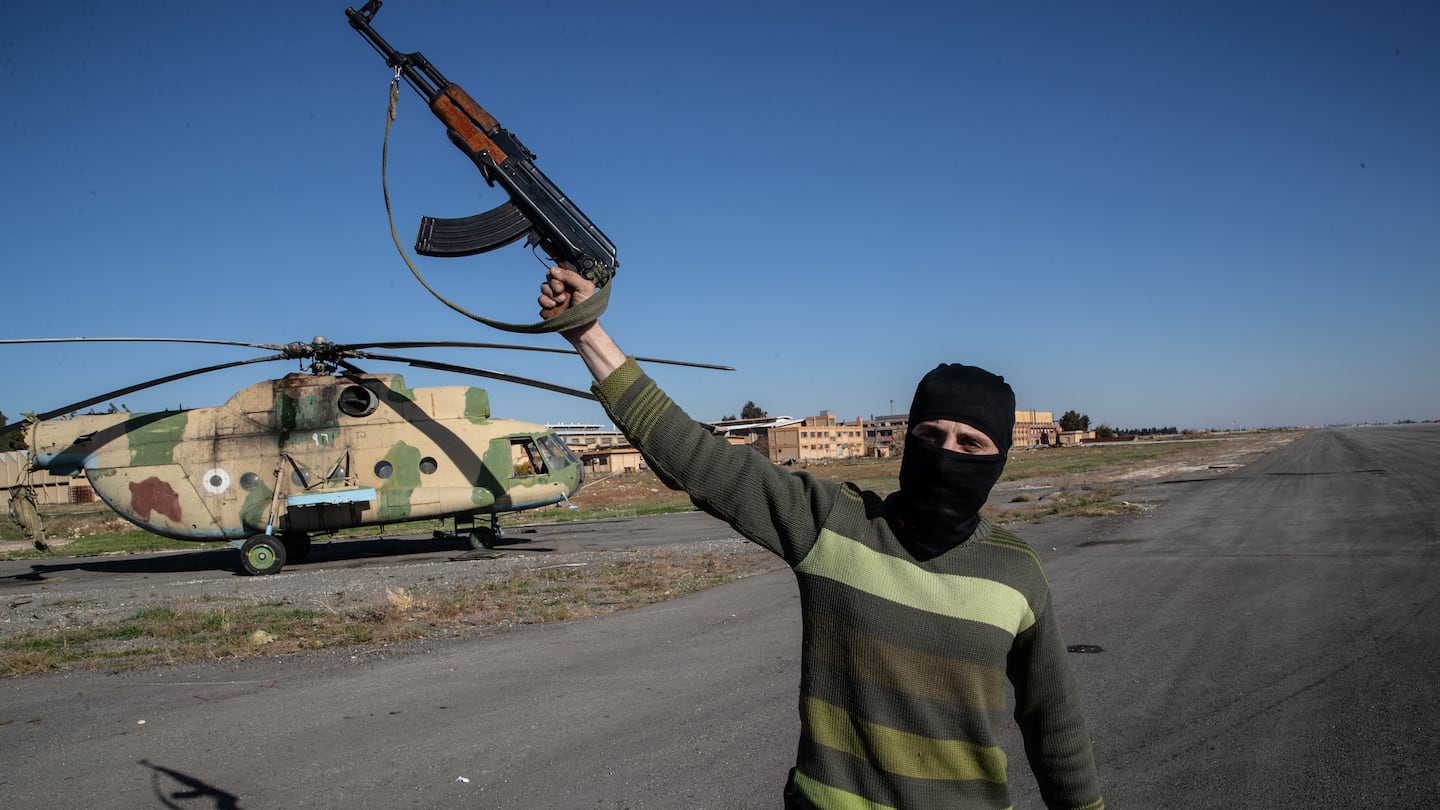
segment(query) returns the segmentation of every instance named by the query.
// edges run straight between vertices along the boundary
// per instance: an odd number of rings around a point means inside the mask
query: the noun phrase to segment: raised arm
[[[564,331],[560,334],[575,347],[596,380],[603,380],[625,362],[626,356],[597,320],[571,330]],[[538,299],[542,317],[548,320],[557,316],[591,296],[595,290],[595,285],[573,270],[562,267],[552,267],[541,287],[541,293]]]
[[[697,507],[724,520],[749,539],[796,565],[813,545],[822,524],[834,506],[840,485],[782,470],[752,448],[732,445],[693,420],[647,377],[596,321],[559,333],[573,345],[597,381],[592,388],[615,423],[644,457],[651,470],[670,488],[685,490]],[[570,268],[551,268],[538,298],[542,317],[551,318],[584,300],[593,292],[593,285]]]

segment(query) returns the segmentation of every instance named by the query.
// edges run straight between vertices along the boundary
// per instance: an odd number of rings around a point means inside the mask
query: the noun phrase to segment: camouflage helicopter
[[[466,385],[409,389],[399,374],[368,374],[353,363],[358,359],[397,362],[416,367],[490,378],[589,399],[589,392],[492,371],[372,352],[376,349],[451,347],[573,353],[563,349],[466,342],[409,341],[338,344],[318,336],[308,343],[272,344],[177,338],[60,338],[0,340],[0,344],[126,342],[202,343],[262,349],[276,354],[199,368],[139,383],[0,427],[0,434],[28,426],[31,469],[72,476],[83,470],[96,495],[119,515],[155,534],[180,540],[225,541],[239,549],[241,566],[249,575],[275,574],[288,562],[306,558],[313,533],[421,519],[454,519],[457,533],[465,526],[474,547],[492,547],[500,533],[499,514],[566,502],[583,484],[582,464],[547,426],[492,416],[487,391]],[[208,372],[276,360],[310,361],[299,372],[247,386],[221,406],[146,413],[74,413],[126,394]],[[717,369],[728,367],[648,358],[652,362]],[[474,524],[479,514],[490,516],[489,526]]]

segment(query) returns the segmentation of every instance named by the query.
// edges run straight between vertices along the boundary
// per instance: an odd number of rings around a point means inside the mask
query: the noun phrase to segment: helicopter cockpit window
[[[552,434],[545,434],[538,438],[539,447],[547,460],[549,469],[555,471],[579,462],[568,447]]]
[[[342,390],[338,399],[337,406],[344,414],[354,417],[362,417],[370,415],[377,409],[379,402],[378,398],[373,391],[358,385],[351,385]]]
[[[513,474],[516,477],[525,477],[546,474],[548,470],[544,458],[534,440],[529,437],[517,439],[512,439],[510,449]]]

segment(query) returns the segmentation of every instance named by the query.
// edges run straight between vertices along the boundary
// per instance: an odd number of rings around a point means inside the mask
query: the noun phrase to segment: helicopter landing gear
[[[493,549],[497,544],[503,533],[499,521],[498,514],[490,513],[489,526],[473,526],[469,532],[472,549]]]
[[[493,549],[499,538],[499,532],[494,529],[487,527],[479,527],[477,526],[470,531],[470,541],[473,549]]]
[[[284,565],[287,558],[285,545],[280,539],[270,535],[257,534],[244,542],[240,549],[241,566],[250,575],[266,575],[278,573]]]
[[[311,539],[309,535],[303,532],[285,532],[280,537],[285,550],[285,562],[302,562],[307,559],[311,546]]]

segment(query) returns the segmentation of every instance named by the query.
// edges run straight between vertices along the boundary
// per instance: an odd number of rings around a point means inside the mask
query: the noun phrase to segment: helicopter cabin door
[[[560,502],[578,487],[579,462],[554,435],[546,433],[538,435],[512,435],[503,441],[508,443],[509,473],[502,504],[497,498],[501,510],[532,508]]]
[[[287,508],[285,513],[286,527],[294,531],[333,531],[363,524],[363,512],[373,510],[376,500],[376,489],[369,487],[362,487],[342,490],[322,491],[289,496],[286,500]]]

